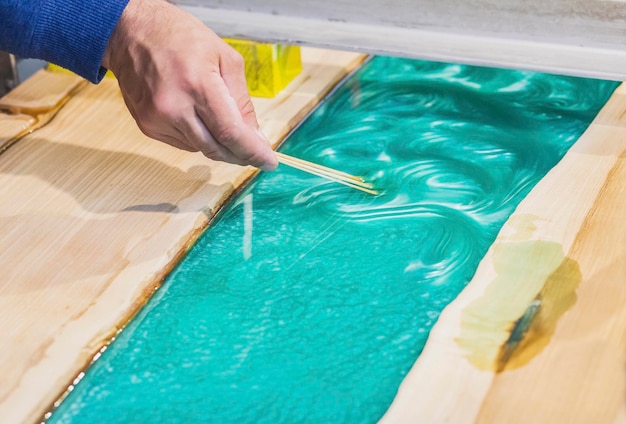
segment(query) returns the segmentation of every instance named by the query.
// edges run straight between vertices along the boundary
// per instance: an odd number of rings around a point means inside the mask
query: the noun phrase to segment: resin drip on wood
[[[580,263],[580,267],[585,273],[576,294],[554,298],[554,308],[567,309],[552,337],[558,339],[553,343],[544,345],[545,352],[541,361],[531,362],[523,369],[497,376],[492,384],[478,417],[478,422],[535,422],[540,419],[546,422],[593,423],[610,423],[619,421],[625,408],[626,376],[623,371],[626,364],[626,232],[622,229],[626,220],[626,149],[611,170],[584,222],[568,255]],[[505,403],[525,402],[533,405],[532,410],[512,410],[501,406]],[[550,403],[542,399],[554,399]]]
[[[483,296],[473,302],[462,312],[461,333],[456,342],[466,353],[468,359],[480,369],[500,372],[508,369],[521,367],[527,363],[548,344],[560,317],[575,303],[576,297],[575,291],[582,278],[577,263],[564,255],[561,247],[558,243],[537,240],[528,242],[497,243],[492,246],[494,267],[498,277],[488,285]]]
[[[41,71],[32,76],[26,84],[20,84],[16,88],[0,99],[0,153],[23,136],[40,128],[48,123],[71,97],[88,83],[84,80],[74,75],[62,74],[53,74]]]
[[[626,417],[626,376],[623,371],[626,363],[626,225],[626,86],[621,84],[591,125],[555,168],[530,192],[504,226],[470,283],[457,299],[447,307],[432,331],[424,351],[404,381],[392,406],[385,417],[388,422],[515,423],[541,422],[596,423],[623,422]]]

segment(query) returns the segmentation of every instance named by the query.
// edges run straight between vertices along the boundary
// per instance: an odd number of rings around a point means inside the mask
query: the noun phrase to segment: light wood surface
[[[42,72],[1,101],[0,148],[26,132],[33,131],[0,155],[0,264],[4,273],[0,283],[1,354],[0,422],[36,422],[115,331],[137,311],[227,198],[255,172],[251,169],[212,162],[199,155],[182,152],[143,137],[130,118],[114,81],[108,80],[97,86],[86,85],[78,78]],[[465,291],[441,314],[424,351],[405,380],[383,422],[438,422],[609,423],[626,421],[626,307],[626,88],[622,86],[563,160],[535,187],[507,222]],[[305,72],[276,99],[254,99],[261,126],[273,143],[292,129],[333,85],[364,58],[360,55],[303,48]],[[518,340],[510,340],[511,331],[524,315],[528,324]],[[53,118],[45,127],[36,126]]]
[[[424,351],[401,386],[383,422],[464,423],[600,423],[626,422],[626,178],[626,87],[621,85],[588,129],[562,160],[529,194],[506,223],[469,284],[459,297],[445,309],[431,333]],[[516,325],[518,337],[513,341],[510,337]]]
[[[0,153],[23,136],[45,125],[52,119],[73,93],[79,90],[86,84],[85,80],[70,74],[39,72],[32,76],[27,84],[18,85],[15,89],[0,99]]]
[[[3,275],[0,281],[0,372],[0,422],[33,422],[39,419],[106,342],[143,304],[220,207],[238,187],[254,174],[254,169],[213,162],[198,154],[183,152],[147,138],[140,133],[125,107],[115,81],[107,79],[97,86],[86,85],[77,77],[41,71],[0,101],[0,108],[11,112],[0,115],[0,142],[8,143],[27,132],[35,130],[10,146],[0,157],[0,265]],[[365,59],[361,54],[303,49],[304,71],[275,99],[254,99],[261,127],[274,145],[284,137],[337,82]],[[37,129],[43,115],[48,124]]]

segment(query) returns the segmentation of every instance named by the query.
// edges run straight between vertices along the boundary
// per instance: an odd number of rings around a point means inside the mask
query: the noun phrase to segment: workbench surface
[[[13,111],[0,116],[0,146],[12,144],[0,157],[0,263],[3,273],[0,289],[1,362],[0,415],[5,422],[33,422],[40,419],[107,341],[139,310],[225,201],[254,174],[254,170],[220,163],[149,140],[139,132],[127,111],[114,79],[95,86],[84,84],[78,77],[42,71],[0,101],[0,108]],[[621,86],[565,158],[534,188],[508,220],[463,293],[443,311],[420,358],[406,378],[384,420],[391,422],[610,422],[625,421],[626,278],[626,89]],[[364,55],[303,48],[304,71],[283,94],[272,100],[254,99],[261,126],[272,142],[279,142],[339,80],[364,59]],[[14,139],[54,116],[51,122],[14,143]]]

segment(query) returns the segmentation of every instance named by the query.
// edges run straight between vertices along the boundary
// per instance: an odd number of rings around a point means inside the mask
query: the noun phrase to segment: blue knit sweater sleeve
[[[0,0],[0,50],[10,51],[20,57],[42,59],[67,68],[95,83],[101,80],[106,70],[101,67],[101,61],[109,38],[126,5],[129,0]]]

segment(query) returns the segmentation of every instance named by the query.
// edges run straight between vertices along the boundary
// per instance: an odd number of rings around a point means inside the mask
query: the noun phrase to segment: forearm
[[[9,51],[19,56],[43,59],[67,68],[93,82],[99,82],[105,71],[101,66],[102,58],[109,38],[129,0],[0,0],[0,49]]]

